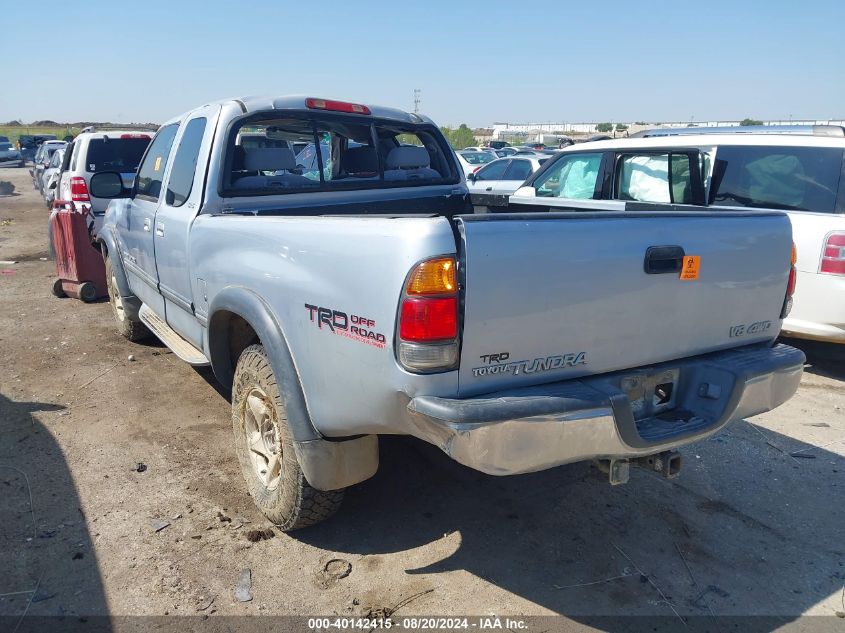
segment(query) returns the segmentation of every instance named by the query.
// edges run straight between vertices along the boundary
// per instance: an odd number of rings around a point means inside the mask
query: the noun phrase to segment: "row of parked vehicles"
[[[52,208],[54,201],[70,201],[89,212],[94,218],[96,231],[102,223],[102,218],[110,199],[91,196],[88,187],[92,175],[101,171],[117,170],[128,184],[133,181],[138,164],[156,130],[121,129],[87,127],[69,142],[46,138],[38,146],[33,156],[33,164],[30,170],[34,186],[43,197],[48,208]]]
[[[453,151],[435,123],[425,116],[384,107],[314,98],[238,98],[210,103],[173,118],[143,140],[132,132],[86,132],[65,149],[56,197],[108,211],[92,226],[118,331],[133,342],[154,334],[188,364],[209,366],[231,397],[235,449],[248,490],[261,511],[284,531],[304,527],[329,517],[339,507],[345,488],[373,476],[379,464],[378,434],[404,434],[432,443],[462,464],[495,475],[530,472],[580,460],[596,460],[614,484],[627,482],[629,466],[638,465],[675,477],[681,464],[676,448],[715,433],[731,421],[776,408],[796,391],[805,361],[802,352],[775,341],[791,308],[796,275],[791,220],[771,196],[788,189],[790,205],[830,217],[810,204],[828,186],[812,161],[792,180],[731,189],[721,142],[700,146],[684,138],[679,149],[666,148],[677,139],[637,139],[643,147],[593,143],[557,153],[518,150],[499,158],[485,150]],[[803,153],[761,169],[760,156],[739,161],[746,177],[799,167]],[[132,161],[98,157],[111,142],[137,140]],[[501,181],[517,188],[513,196],[474,185]],[[468,181],[469,154],[490,155]],[[839,262],[838,243],[828,241],[823,262]]]

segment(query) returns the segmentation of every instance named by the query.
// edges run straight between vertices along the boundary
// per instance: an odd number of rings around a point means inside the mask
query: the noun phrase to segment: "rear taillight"
[[[839,232],[834,232],[827,235],[824,245],[820,267],[820,273],[837,274],[841,275],[845,273],[845,233]]]
[[[84,178],[80,177],[72,177],[70,180],[70,188],[71,200],[75,202],[89,202],[90,198],[87,184]]]
[[[459,344],[459,303],[456,264],[455,257],[440,257],[419,263],[410,271],[404,287],[399,311],[397,329],[397,357],[402,366],[413,372],[432,372],[453,369],[457,365]]]
[[[788,278],[787,288],[780,318],[783,319],[789,315],[793,304],[793,297],[795,290],[797,278],[796,261],[797,263],[797,250],[795,245],[793,242],[791,253],[791,263]]]

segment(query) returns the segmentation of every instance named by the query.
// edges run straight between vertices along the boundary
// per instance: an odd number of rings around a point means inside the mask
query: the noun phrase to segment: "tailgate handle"
[[[679,246],[669,245],[671,246],[652,246],[647,249],[644,261],[644,270],[646,274],[658,274],[677,273],[681,271],[685,252],[683,248]]]

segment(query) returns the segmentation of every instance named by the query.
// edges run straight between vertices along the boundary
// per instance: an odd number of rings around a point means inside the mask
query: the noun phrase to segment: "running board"
[[[176,332],[162,319],[145,304],[142,305],[139,311],[139,318],[177,357],[194,366],[210,365],[210,362],[201,351],[195,347]]]

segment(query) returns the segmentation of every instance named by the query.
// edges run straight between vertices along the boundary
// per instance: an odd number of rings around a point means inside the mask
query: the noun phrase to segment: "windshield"
[[[490,152],[462,152],[461,155],[469,164],[476,165],[482,165],[491,162],[497,158],[496,155]]]
[[[85,166],[88,172],[108,171],[113,170],[123,172],[135,172],[146,149],[150,142],[150,138],[111,138],[106,137],[98,139],[90,139]]]
[[[228,195],[252,195],[281,194],[306,190],[361,189],[455,183],[458,179],[451,153],[437,128],[429,124],[415,124],[357,116],[301,114],[283,114],[275,112],[251,117],[230,133],[227,165],[221,186]]]

